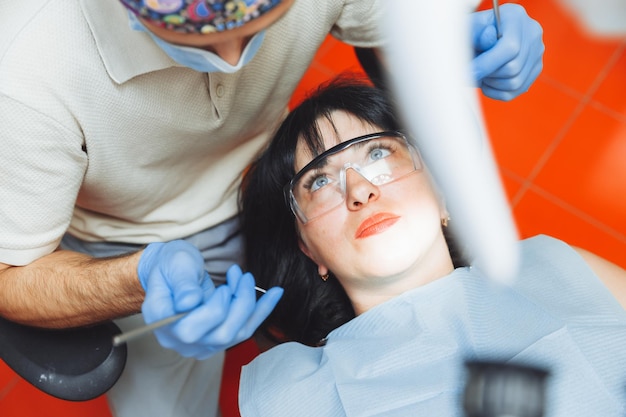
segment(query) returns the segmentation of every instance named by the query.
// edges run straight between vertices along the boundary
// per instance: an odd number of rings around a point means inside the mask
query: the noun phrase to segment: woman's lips
[[[355,234],[355,238],[358,239],[365,238],[375,234],[381,233],[390,227],[398,221],[400,217],[394,214],[390,213],[379,213],[365,219],[359,226]]]

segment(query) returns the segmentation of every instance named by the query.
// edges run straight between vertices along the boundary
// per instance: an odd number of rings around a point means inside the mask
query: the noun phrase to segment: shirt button
[[[219,98],[223,97],[225,92],[225,87],[221,84],[216,87],[216,93]]]

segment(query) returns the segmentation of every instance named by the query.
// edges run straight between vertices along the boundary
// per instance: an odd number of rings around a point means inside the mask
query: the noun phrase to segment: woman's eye
[[[311,181],[311,185],[310,190],[312,191],[316,191],[325,186],[326,185],[328,185],[330,181],[329,181],[328,177],[324,176],[319,176],[315,178]]]
[[[370,156],[371,160],[377,160],[382,159],[390,155],[390,151],[388,149],[382,148],[377,148],[370,151]]]

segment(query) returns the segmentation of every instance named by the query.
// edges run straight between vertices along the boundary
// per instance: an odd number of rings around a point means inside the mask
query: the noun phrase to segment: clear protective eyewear
[[[286,200],[295,216],[304,224],[327,213],[346,201],[346,177],[348,169],[352,169],[375,186],[383,186],[414,172],[422,170],[423,165],[417,150],[400,131],[385,131],[361,136],[341,143],[323,152],[302,168],[284,188]]]

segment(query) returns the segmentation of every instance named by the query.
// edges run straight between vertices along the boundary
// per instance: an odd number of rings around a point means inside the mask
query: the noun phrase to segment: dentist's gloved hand
[[[283,293],[282,288],[276,287],[270,289],[257,302],[254,278],[249,273],[243,274],[240,268],[234,264],[226,273],[227,283],[216,288],[204,268],[204,261],[197,248],[185,241],[179,240],[165,243],[153,243],[147,246],[141,255],[137,271],[141,283],[146,293],[142,308],[145,321],[149,324],[181,312],[190,312],[185,316],[174,323],[155,330],[155,335],[162,346],[176,351],[183,356],[204,359],[248,339],[275,307]]]
[[[502,37],[497,39],[494,14],[492,10],[471,13],[471,33],[475,54],[472,65],[474,78],[485,95],[491,98],[504,101],[508,101],[527,91],[543,69],[543,54],[545,49],[542,39],[543,29],[536,21],[529,17],[522,6],[515,4],[503,4],[500,8],[501,31]]]

